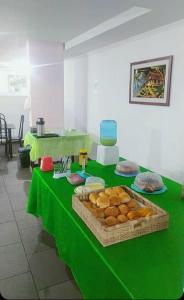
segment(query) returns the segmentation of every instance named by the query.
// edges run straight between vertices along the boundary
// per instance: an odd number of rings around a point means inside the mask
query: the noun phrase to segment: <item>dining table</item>
[[[181,197],[182,185],[166,177],[162,177],[164,183],[167,189],[164,193],[158,194],[147,194],[143,196],[163,209],[169,214],[169,225],[167,229],[148,234],[105,247],[104,248],[72,207],[72,197],[75,187],[68,182],[66,178],[53,179],[53,171],[47,172],[42,172],[39,167],[36,167],[33,172],[26,208],[27,212],[41,218],[44,229],[54,237],[59,256],[70,268],[84,298],[87,299],[178,299],[182,297],[184,286],[184,201]],[[108,187],[121,185],[125,185],[129,187],[134,183],[134,177],[123,177],[115,174],[115,165],[104,166],[91,159],[86,168],[86,173],[103,178]],[[72,163],[72,173],[81,169],[78,163]],[[147,171],[147,168],[140,167],[141,172]]]
[[[30,159],[33,163],[37,161],[44,156],[51,156],[55,160],[59,159],[63,156],[75,156],[79,154],[81,148],[85,148],[89,153],[91,146],[92,140],[89,134],[85,132],[77,130],[66,130],[64,134],[61,135],[57,134],[47,133],[42,136],[36,136],[38,135],[30,132],[27,132],[24,138],[24,146],[30,145],[31,147],[30,155]]]

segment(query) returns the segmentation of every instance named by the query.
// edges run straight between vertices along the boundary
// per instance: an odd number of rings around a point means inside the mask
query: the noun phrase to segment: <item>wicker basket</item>
[[[72,207],[85,223],[89,228],[104,247],[109,245],[130,239],[144,235],[152,232],[161,230],[167,228],[168,226],[169,215],[164,210],[125,186],[122,186],[124,190],[142,206],[143,205],[151,208],[157,213],[153,215],[148,217],[143,217],[136,220],[127,221],[126,223],[119,224],[109,227],[104,225],[96,218],[91,214],[90,210],[83,205],[82,201],[88,199],[88,193],[81,195],[77,194],[72,196]]]

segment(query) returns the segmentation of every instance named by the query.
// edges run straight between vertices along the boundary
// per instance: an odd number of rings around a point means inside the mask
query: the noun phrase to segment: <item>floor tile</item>
[[[4,181],[3,174],[2,176],[0,172],[0,188],[3,184],[4,186]]]
[[[4,201],[0,203],[0,223],[8,222],[9,221],[13,221],[14,219],[14,217],[13,212],[8,199],[6,200],[8,201]]]
[[[8,170],[7,165],[7,159],[6,159],[2,157],[1,156],[1,150],[0,152],[0,173],[1,175],[6,174],[7,174]]]
[[[49,248],[53,248],[55,244],[51,236],[49,235],[44,231],[43,230],[41,226],[34,226],[21,230],[20,231],[20,232],[22,240],[25,250],[26,254],[32,254],[36,252],[38,252],[49,249]]]
[[[31,168],[20,168],[17,170],[16,177],[17,179],[22,180],[31,180],[32,175],[32,171]]]
[[[17,185],[25,181],[29,181],[31,180],[31,176],[32,176],[30,172],[24,171],[20,171],[14,174],[8,175],[10,174],[4,175],[4,184],[8,187],[12,186],[13,185]]]
[[[0,185],[0,205],[3,201],[4,204],[4,202],[8,202],[9,204],[9,199],[8,194],[5,189],[3,185],[2,188]]]
[[[0,279],[4,279],[11,276],[19,274],[25,272],[27,272],[29,268],[22,244],[20,243],[16,243],[18,244],[7,245],[9,246],[4,246],[0,247]]]
[[[6,299],[39,299],[38,296],[37,292],[34,285],[30,271],[26,273],[22,274],[12,277],[2,280],[0,280],[0,288],[2,296]]]
[[[82,297],[79,290],[76,287],[73,281],[66,281],[66,282],[50,287],[40,291],[39,292],[40,299],[82,299]]]
[[[31,184],[31,180],[25,180],[24,183],[24,190],[27,195],[28,195],[30,186]]]
[[[18,210],[20,211],[15,211],[15,216],[18,226],[20,230],[28,228],[31,226],[38,225],[41,223],[39,219],[31,214],[28,213],[24,210]]]
[[[49,286],[57,284],[65,281],[69,279],[66,270],[65,272],[65,267],[64,263],[62,263],[56,254],[54,249],[50,249],[50,250],[43,251],[41,252],[35,253],[29,257],[29,261],[31,270],[38,290],[43,289]]]
[[[17,172],[18,167],[18,163],[16,158],[14,158],[8,161],[5,158],[3,165],[4,163],[4,165],[3,172],[4,170],[4,175],[9,175],[16,174]]]
[[[3,182],[1,183],[0,184],[0,195],[5,194],[6,192],[6,190]],[[1,197],[2,196],[0,196],[0,197]]]
[[[23,210],[25,209],[26,202],[27,198],[27,196],[24,192],[20,191],[21,192],[16,192],[9,194],[9,198],[10,200],[14,211]]]
[[[10,244],[17,243],[15,242],[20,242],[20,236],[18,231],[17,226],[15,222],[8,222],[0,224],[0,246],[4,246]]]
[[[6,188],[6,189],[8,193],[8,194],[12,195],[10,194],[19,193],[21,192],[25,195],[27,195],[29,188],[30,182],[28,181],[22,181],[16,182],[14,179],[14,184],[12,179],[12,184],[6,185],[5,184]]]
[[[7,175],[5,176],[4,174],[4,184],[7,185],[5,186],[9,188],[10,186],[10,189],[12,185],[15,186],[13,185],[18,185],[22,183],[23,180],[18,180],[20,179],[16,178],[16,174],[11,174],[11,176]]]

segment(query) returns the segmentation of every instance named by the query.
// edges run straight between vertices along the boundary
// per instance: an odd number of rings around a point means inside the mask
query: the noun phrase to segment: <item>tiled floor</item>
[[[18,164],[18,160],[15,156],[12,160],[7,161],[2,155],[0,146],[0,292],[3,297],[7,299],[82,299],[80,292],[75,283],[70,271],[62,261],[58,258],[54,240],[42,229],[41,222],[33,216],[25,212],[25,207],[26,197],[31,179],[31,171],[28,169],[21,169]]]

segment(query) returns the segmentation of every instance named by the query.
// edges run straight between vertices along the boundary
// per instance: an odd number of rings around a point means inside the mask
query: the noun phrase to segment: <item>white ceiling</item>
[[[100,33],[77,44],[66,50],[66,57],[82,54],[86,52],[135,35],[176,21],[184,18],[184,0],[0,0],[0,42],[10,39],[24,38],[63,42],[67,43],[97,26],[125,12],[135,6],[150,9],[148,13],[135,18],[106,31]]]

